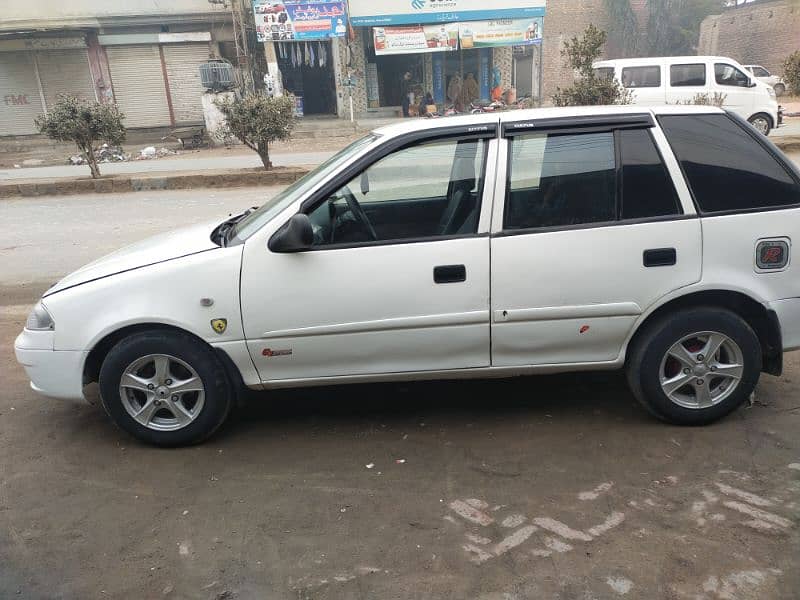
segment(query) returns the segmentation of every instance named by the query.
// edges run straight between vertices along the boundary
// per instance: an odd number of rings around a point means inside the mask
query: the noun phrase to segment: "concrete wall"
[[[761,64],[774,73],[780,75],[782,71],[782,64],[788,55],[800,48],[800,2],[789,0],[780,0],[769,2],[758,2],[727,10],[722,14],[708,17],[702,22],[698,54],[727,56],[745,64]]]
[[[567,87],[573,82],[573,72],[564,63],[564,59],[561,55],[564,41],[582,33],[588,25],[593,24],[599,28],[607,30],[608,26],[604,0],[548,0],[543,30],[543,105],[551,104],[551,97],[555,92],[557,87]]]

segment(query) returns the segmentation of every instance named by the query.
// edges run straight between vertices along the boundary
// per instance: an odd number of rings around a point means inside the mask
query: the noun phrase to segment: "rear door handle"
[[[643,263],[645,267],[651,267],[672,266],[677,264],[677,253],[675,248],[661,248],[659,249],[653,249],[645,250],[643,254]]]
[[[457,283],[466,281],[466,270],[465,265],[446,265],[435,267],[433,272],[434,276],[434,282],[437,284],[442,284]]]

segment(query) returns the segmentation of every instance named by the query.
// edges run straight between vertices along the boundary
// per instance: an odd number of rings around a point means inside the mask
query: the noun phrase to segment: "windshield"
[[[246,240],[300,196],[306,194],[326,178],[341,165],[349,160],[375,141],[379,137],[374,134],[370,134],[353,143],[342,150],[303,177],[298,180],[237,223],[230,233],[230,243],[234,244]]]

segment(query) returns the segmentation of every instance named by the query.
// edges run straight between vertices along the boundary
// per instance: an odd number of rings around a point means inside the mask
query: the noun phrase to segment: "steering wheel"
[[[343,196],[348,207],[351,212],[360,223],[366,230],[372,241],[378,241],[378,237],[368,217],[359,203],[347,186],[342,190]]]

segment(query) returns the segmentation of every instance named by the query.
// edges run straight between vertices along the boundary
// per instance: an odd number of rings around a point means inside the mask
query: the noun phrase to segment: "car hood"
[[[68,275],[48,290],[44,295],[45,296],[92,281],[127,271],[219,248],[211,239],[211,234],[220,224],[216,222],[183,228],[149,238],[120,249],[85,266]]]

